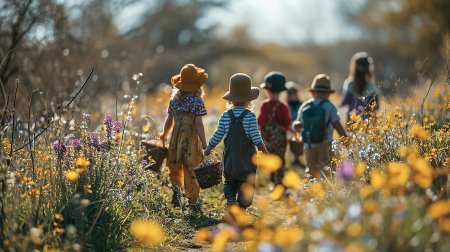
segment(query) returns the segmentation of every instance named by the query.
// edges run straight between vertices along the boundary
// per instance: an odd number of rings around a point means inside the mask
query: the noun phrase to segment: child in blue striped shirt
[[[258,126],[255,114],[249,110],[252,106],[251,101],[257,98],[259,94],[259,89],[252,86],[251,78],[247,75],[242,73],[237,73],[230,78],[229,87],[229,91],[224,94],[223,98],[228,101],[229,109],[223,113],[219,120],[219,123],[205,151],[205,155],[209,155],[212,149],[218,145],[224,137],[224,172],[225,182],[223,191],[227,202],[227,206],[236,205],[244,209],[250,206],[253,200],[256,174],[256,167],[251,160],[253,155],[256,154],[256,147],[263,152],[268,153],[258,130]]]

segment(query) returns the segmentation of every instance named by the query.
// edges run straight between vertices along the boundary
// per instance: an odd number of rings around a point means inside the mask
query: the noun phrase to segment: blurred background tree
[[[19,109],[26,106],[32,89],[40,88],[43,92],[42,99],[34,99],[36,111],[43,106],[62,104],[82,84],[91,68],[96,68],[86,93],[75,103],[94,110],[104,101],[98,97],[114,95],[119,81],[121,92],[131,93],[135,84],[132,79],[133,74],[143,72],[141,92],[154,92],[170,81],[170,77],[178,72],[182,65],[191,62],[207,69],[210,74],[208,86],[220,85],[225,88],[230,75],[235,72],[245,72],[250,74],[256,83],[261,82],[265,73],[272,70],[282,70],[289,79],[298,82],[305,88],[317,73],[324,72],[330,73],[338,90],[347,74],[350,57],[357,51],[368,51],[375,59],[377,80],[386,96],[413,83],[422,64],[424,77],[436,66],[437,62],[448,58],[446,45],[450,16],[450,2],[446,0],[420,1],[412,0],[383,0],[377,1],[355,0],[339,3],[347,25],[356,29],[358,36],[346,37],[325,43],[319,43],[313,39],[287,44],[263,41],[255,38],[248,28],[248,24],[241,23],[226,32],[219,32],[221,25],[229,20],[212,21],[207,17],[212,10],[226,9],[235,1],[217,0],[157,0],[149,2],[142,0],[69,1],[47,0],[5,0],[0,3],[0,59],[3,63],[0,68],[2,86],[0,104],[4,104],[8,88],[14,84],[16,78],[20,79]],[[146,10],[142,15],[131,13],[126,18],[119,21],[118,16],[136,6]],[[309,10],[301,9],[297,2],[291,4],[290,13],[305,15]],[[300,22],[286,14],[286,23]],[[298,33],[302,33],[304,24],[299,24]],[[296,30],[285,31],[286,37]],[[306,31],[313,32],[315,27],[308,27]]]
[[[389,53],[385,56],[381,55],[380,59],[386,62],[389,60],[397,63],[397,72],[402,76],[410,79],[415,78],[415,74],[414,69],[417,73],[422,67],[422,73],[426,76],[431,75],[433,69],[437,66],[439,62],[448,61],[449,57],[448,45],[450,22],[450,1],[446,0],[419,1],[415,0],[381,0],[379,1],[353,1],[346,2],[343,9],[350,22],[356,25],[362,33],[361,40],[370,45],[375,46]],[[415,65],[415,69],[410,67]]]

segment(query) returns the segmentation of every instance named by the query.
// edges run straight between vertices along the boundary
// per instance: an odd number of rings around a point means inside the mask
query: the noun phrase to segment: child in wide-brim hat
[[[202,117],[207,114],[202,98],[203,94],[202,86],[205,82],[208,76],[204,69],[197,67],[192,64],[187,64],[181,69],[180,74],[175,75],[171,79],[174,91],[168,107],[168,115],[164,125],[164,131],[160,137],[164,143],[167,141],[169,133],[172,131],[168,150],[167,163],[169,170],[169,175],[173,190],[172,204],[176,207],[180,207],[180,201],[182,192],[181,188],[184,188],[185,194],[188,199],[192,211],[196,212],[200,212],[200,203],[199,198],[200,188],[194,173],[194,169],[202,160],[203,149],[206,149],[206,140]]]
[[[293,132],[292,127],[292,120],[288,106],[280,100],[280,94],[287,89],[285,85],[286,81],[285,75],[280,72],[274,71],[269,73],[265,76],[264,81],[261,86],[265,91],[268,98],[262,102],[258,118],[258,122],[261,132],[262,137],[266,145],[269,152],[278,156],[282,159],[283,165],[280,169],[275,172],[271,173],[271,181],[276,185],[281,183],[286,169],[285,166],[285,155],[288,141],[287,140],[287,131]]]
[[[252,106],[251,101],[256,99],[259,95],[259,89],[252,86],[251,78],[247,75],[242,73],[238,73],[231,76],[229,83],[229,90],[224,94],[223,99],[227,100],[229,109],[222,114],[217,127],[213,134],[205,151],[205,155],[208,155],[222,140],[225,136],[224,145],[224,174],[225,180],[223,192],[228,206],[237,205],[244,209],[250,206],[253,200],[253,194],[254,190],[243,190],[242,187],[255,187],[256,166],[251,162],[252,156],[256,154],[256,147],[267,154],[266,148],[258,130],[256,116],[250,109]]]
[[[336,107],[329,99],[330,94],[334,93],[336,91],[331,88],[331,84],[329,76],[325,74],[316,75],[309,89],[309,91],[313,97],[302,104],[299,110],[298,116],[293,124],[295,129],[298,131],[304,130],[305,119],[303,115],[306,109],[314,106],[318,106],[322,108],[326,111],[324,120],[325,124],[325,129],[319,129],[326,133],[325,134],[323,141],[316,143],[307,143],[305,139],[304,150],[304,155],[307,167],[309,168],[309,172],[312,178],[319,179],[321,178],[322,169],[327,165],[329,165],[331,157],[331,146],[333,131],[335,128],[340,136],[346,136],[346,133],[341,123]],[[320,127],[316,125],[312,125],[316,128]]]

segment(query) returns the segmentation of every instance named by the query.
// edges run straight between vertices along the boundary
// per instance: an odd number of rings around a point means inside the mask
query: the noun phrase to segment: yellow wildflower
[[[276,185],[275,187],[270,194],[270,198],[273,200],[278,200],[282,198],[284,191],[284,187],[281,185]]]
[[[74,182],[78,180],[79,176],[78,172],[77,172],[73,170],[66,172],[65,177],[66,175],[66,179],[70,182]]]
[[[55,213],[57,214],[54,214],[54,219],[58,221],[64,221],[64,217],[59,213]]]
[[[244,211],[237,205],[231,205],[228,209],[228,211],[233,218],[236,222],[237,225],[242,226],[250,225],[252,220],[250,215],[249,215]]]
[[[355,168],[355,175],[358,177],[362,176],[364,173],[366,169],[366,165],[365,164],[361,162],[361,163],[358,164]]]
[[[371,214],[376,212],[377,210],[378,212],[379,206],[378,208],[378,203],[374,200],[369,199],[363,203],[363,210],[366,212]]]
[[[233,233],[231,230],[227,229],[223,229],[218,233],[213,241],[212,246],[213,251],[223,251],[223,250],[229,239],[230,239],[233,237]]]
[[[317,198],[318,198],[322,197],[325,193],[321,184],[319,183],[314,183],[310,188],[311,190]]]
[[[450,213],[450,201],[448,200],[441,200],[434,203],[428,208],[427,213],[431,218],[436,219],[443,217]]]
[[[290,170],[292,171],[288,171],[283,178],[282,183],[284,186],[288,188],[299,189],[301,188],[301,179],[299,175],[294,171]]]
[[[347,232],[349,236],[354,237],[359,237],[362,233],[363,230],[361,224],[360,224],[357,222],[352,222],[347,228]]]
[[[114,139],[117,141],[121,139],[122,135],[123,134],[118,133],[114,135]]]
[[[212,237],[212,235],[208,228],[202,228],[197,232],[196,239],[196,240],[200,242],[205,241],[209,241]]]
[[[433,180],[433,170],[429,165],[425,159],[418,159],[412,164],[413,176],[413,181],[422,188],[428,188],[431,184]]]
[[[145,132],[145,133],[149,132],[151,128],[151,124],[146,124],[143,128],[143,132]]]
[[[385,175],[380,172],[376,170],[372,170],[370,174],[371,183],[375,189],[379,190],[383,188],[386,182],[386,175]]]
[[[144,245],[150,246],[159,245],[163,242],[164,238],[164,232],[160,224],[154,221],[144,220],[136,220],[131,224],[130,229],[131,233],[135,240],[139,242]]]
[[[55,233],[60,234],[64,234],[65,231],[64,228],[60,228],[56,227],[54,229]]]
[[[252,162],[259,168],[263,171],[267,173],[269,173],[277,171],[282,165],[282,161],[280,157],[276,155],[266,154],[255,154],[252,158]]]
[[[444,219],[440,221],[439,226],[441,231],[446,233],[450,233],[450,219]]]
[[[246,182],[241,185],[241,189],[244,197],[245,198],[249,200],[251,200],[253,197],[255,189],[254,188],[250,183],[246,183]]]
[[[274,233],[272,229],[268,228],[265,228],[260,231],[260,235],[259,240],[261,241],[272,242],[274,235]]]
[[[409,152],[408,147],[402,145],[402,146],[399,147],[397,151],[399,155],[399,156],[405,158],[408,153]]]
[[[253,241],[257,240],[258,236],[258,234],[256,230],[252,228],[247,228],[242,231],[241,232],[241,236],[247,241]]]
[[[360,189],[359,194],[362,199],[364,199],[371,195],[372,194],[374,190],[372,186],[366,185],[364,186]]]
[[[388,164],[387,169],[389,173],[389,185],[393,188],[404,187],[408,181],[410,172],[408,166],[405,164],[398,162],[393,162]]]
[[[429,134],[429,132],[427,131],[421,126],[417,124],[415,125],[413,125],[409,131],[409,135],[410,137],[414,137],[420,140],[424,140],[424,139],[428,138]]]
[[[75,163],[78,168],[86,168],[90,163],[88,159],[83,156],[80,156],[76,161]]]
[[[85,184],[87,185],[83,185],[84,193],[89,194],[93,192],[91,189],[93,187],[89,184]]]
[[[299,241],[303,236],[303,230],[297,227],[278,227],[275,232],[274,239],[274,243],[279,246],[282,247],[286,247],[291,245]]]

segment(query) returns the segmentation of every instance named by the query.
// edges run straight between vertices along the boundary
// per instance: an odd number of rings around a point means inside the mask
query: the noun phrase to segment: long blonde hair
[[[175,102],[179,103],[183,102],[186,97],[189,96],[194,96],[199,98],[203,100],[204,92],[204,91],[203,87],[201,87],[196,91],[198,92],[187,92],[174,88],[172,92],[171,100],[175,101]]]
[[[228,109],[231,109],[235,107],[243,107],[250,110],[253,110],[254,106],[252,102],[253,101],[242,102],[238,102],[228,101],[226,105],[227,110]]]

